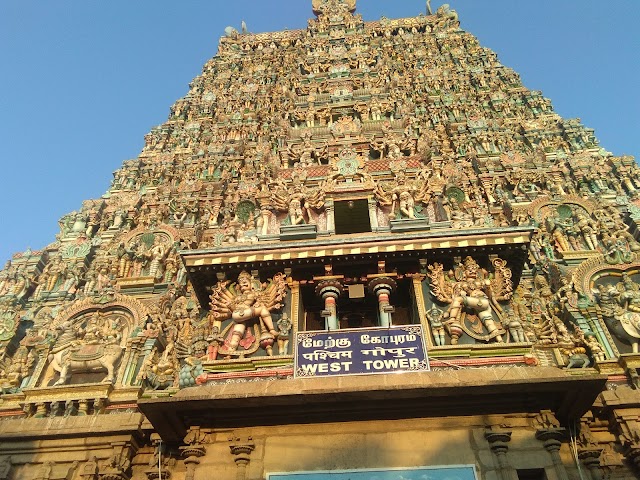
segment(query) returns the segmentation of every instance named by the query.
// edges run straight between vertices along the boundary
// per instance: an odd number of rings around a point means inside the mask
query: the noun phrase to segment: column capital
[[[250,454],[252,453],[255,448],[255,444],[252,439],[252,437],[247,437],[246,439],[242,439],[238,437],[232,437],[228,440],[231,442],[229,446],[231,454],[235,456],[234,461],[237,463],[248,462]]]
[[[368,281],[367,287],[371,293],[376,293],[381,290],[386,290],[389,294],[397,289],[397,283],[395,279],[390,276],[375,276]]]
[[[490,427],[485,430],[484,434],[485,438],[490,445],[491,450],[497,453],[505,453],[508,449],[508,443],[511,439],[512,432],[507,430],[497,429]]]

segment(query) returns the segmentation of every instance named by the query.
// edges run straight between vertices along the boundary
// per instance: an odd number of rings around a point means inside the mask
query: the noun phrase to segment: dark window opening
[[[368,203],[368,199],[355,199],[357,200],[341,201],[335,202],[334,207],[335,229],[335,234],[351,234],[356,233],[371,232],[371,227],[369,215]]]
[[[547,477],[545,473],[544,469],[526,469],[522,470],[520,468],[517,472],[518,480],[547,480]]]

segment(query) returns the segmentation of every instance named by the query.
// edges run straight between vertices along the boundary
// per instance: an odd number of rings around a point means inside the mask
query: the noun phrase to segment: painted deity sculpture
[[[221,354],[236,352],[240,346],[248,350],[251,345],[253,332],[248,332],[248,327],[257,327],[256,332],[264,330],[264,336],[270,336],[273,341],[279,334],[275,327],[271,312],[281,308],[287,291],[287,287],[284,275],[278,274],[265,284],[261,283],[250,274],[246,272],[241,272],[238,277],[237,282],[231,285],[226,281],[218,283],[211,296],[211,311],[214,327],[217,331],[222,332],[222,322],[226,320],[233,320],[227,336],[224,340],[224,346],[221,350]]]
[[[123,313],[94,311],[72,322],[65,322],[59,327],[60,335],[50,353],[49,357],[53,370],[59,372],[59,378],[54,385],[65,385],[75,373],[101,372],[106,371],[106,376],[103,381],[109,383],[114,381],[116,373],[115,369],[123,353],[123,347],[120,345],[127,322]]]
[[[511,272],[506,266],[506,262],[498,258],[492,261],[495,271],[492,276],[471,257],[467,257],[464,261],[458,264],[452,272],[445,273],[443,265],[438,263],[429,266],[429,276],[434,297],[441,302],[448,303],[448,308],[442,318],[450,333],[454,345],[463,331],[475,338],[490,341],[503,342],[504,329],[500,321],[502,308],[498,302],[511,299],[512,293]]]
[[[624,343],[630,344],[634,353],[640,352],[640,287],[629,274],[623,273],[620,281],[614,285],[610,284],[606,285],[598,284],[595,295],[601,310],[602,316],[609,329]]]

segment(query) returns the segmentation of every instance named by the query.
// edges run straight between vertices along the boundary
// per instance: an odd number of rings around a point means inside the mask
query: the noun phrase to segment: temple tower
[[[511,479],[632,478],[640,460],[638,373],[640,354],[639,170],[632,157],[618,157],[600,148],[592,130],[575,119],[562,119],[541,92],[525,88],[518,75],[462,28],[457,13],[445,4],[430,15],[365,22],[357,12],[355,0],[312,0],[313,16],[304,29],[255,34],[229,28],[185,97],[172,104],[167,122],[150,129],[141,153],[118,168],[108,192],[60,219],[60,234],[46,249],[17,254],[0,274],[0,478],[142,479],[147,478],[259,478],[386,475],[401,469],[403,478]]]

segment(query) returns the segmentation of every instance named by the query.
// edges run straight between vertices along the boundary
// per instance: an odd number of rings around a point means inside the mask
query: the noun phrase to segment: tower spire
[[[312,7],[314,14],[319,15],[335,9],[347,10],[352,13],[356,10],[356,0],[312,0]]]

